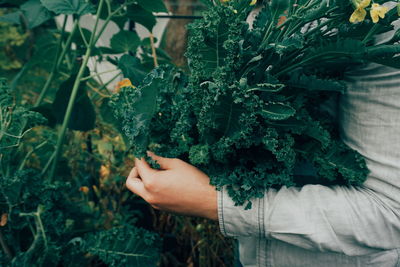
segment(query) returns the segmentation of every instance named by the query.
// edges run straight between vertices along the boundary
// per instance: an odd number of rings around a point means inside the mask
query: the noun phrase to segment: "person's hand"
[[[215,220],[217,220],[217,193],[215,188],[209,184],[209,177],[204,173],[195,167],[179,159],[165,158],[157,156],[150,152],[147,154],[160,165],[161,170],[157,170],[150,167],[144,159],[135,159],[135,166],[131,171],[125,184],[129,190],[141,197],[156,209],[172,212],[203,217]]]

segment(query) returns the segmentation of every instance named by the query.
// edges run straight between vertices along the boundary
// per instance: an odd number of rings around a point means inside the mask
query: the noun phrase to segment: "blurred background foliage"
[[[119,90],[123,77],[129,77],[134,85],[138,85],[146,74],[158,64],[169,64],[178,66],[185,70],[187,65],[184,54],[187,43],[186,25],[198,16],[205,7],[199,1],[175,0],[127,1],[121,0],[63,1],[73,4],[66,8],[62,1],[32,0],[11,1],[3,0],[0,5],[0,77],[4,77],[0,87],[1,120],[0,137],[0,246],[0,266],[233,266],[233,242],[220,234],[217,223],[203,219],[174,215],[154,210],[146,203],[125,188],[125,179],[133,165],[133,158],[125,144],[117,122],[112,117],[107,103],[110,96]],[[98,29],[93,31],[96,9],[100,17]],[[114,27],[104,29],[104,38],[98,32],[107,22]],[[183,17],[167,19],[172,14]],[[90,43],[92,38],[100,40]],[[160,23],[165,26],[157,28]]]

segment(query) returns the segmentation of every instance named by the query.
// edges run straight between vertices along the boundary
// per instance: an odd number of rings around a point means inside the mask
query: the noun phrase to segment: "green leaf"
[[[18,11],[14,12],[5,14],[0,17],[0,22],[3,22],[15,24],[21,24],[21,16],[23,15],[22,12]]]
[[[27,1],[25,0],[1,0],[0,3],[1,4],[6,4],[18,6],[24,3],[25,2]]]
[[[57,14],[62,14],[71,15],[73,14],[82,15],[95,12],[95,7],[90,3],[84,0],[40,0],[43,5],[49,10]]]
[[[146,10],[150,12],[168,12],[168,11],[165,5],[162,0],[137,0],[136,3]]]
[[[143,68],[139,59],[135,57],[129,55],[125,55],[120,58],[120,59],[118,63],[118,66],[122,71],[125,77],[130,79],[132,83],[136,86],[138,86],[143,80],[147,73],[147,71]]]
[[[238,104],[234,103],[231,96],[222,96],[219,100],[219,104],[212,110],[212,114],[213,120],[216,122],[219,132],[225,136],[231,137],[241,128],[240,121],[240,116],[246,111]]]
[[[129,51],[135,52],[140,43],[140,39],[136,32],[122,30],[116,34],[111,38],[111,48],[117,52],[120,53],[131,52]]]
[[[264,5],[264,6],[260,11],[255,19],[255,20],[253,23],[253,27],[256,28],[263,28],[271,21],[272,17],[271,11],[269,5]]]
[[[276,22],[281,15],[285,15],[285,13],[289,8],[291,0],[272,0],[270,3],[270,9],[272,14],[273,12],[273,18]]]
[[[72,37],[72,42],[78,45],[83,45],[85,44],[83,38],[84,36],[86,41],[89,41],[92,34],[92,31],[89,30],[85,28],[82,28],[82,34],[81,32],[77,30]]]
[[[345,178],[345,185],[361,185],[366,179],[369,172],[367,168],[366,169],[366,164],[362,156],[356,151],[352,150],[344,144],[337,141],[327,148],[326,153],[322,153],[316,156],[314,162],[318,167],[318,171],[321,176],[330,178],[332,180],[337,179],[341,179]]]
[[[368,59],[373,62],[387,66],[395,68],[400,68],[400,56],[386,57],[381,56],[379,57],[372,57],[372,56],[368,58]]]
[[[297,35],[297,34],[285,39],[281,42],[275,44],[271,44],[271,47],[273,47],[277,53],[281,55],[303,48],[303,40],[301,35]]]
[[[294,115],[296,111],[290,106],[286,104],[280,103],[268,103],[262,110],[262,115],[266,118],[272,120],[284,120],[289,118]]]
[[[215,69],[224,64],[225,58],[227,54],[226,50],[223,46],[224,42],[228,39],[229,34],[226,30],[227,26],[222,20],[218,25],[215,33],[209,36],[205,39],[203,44],[199,45],[197,53],[202,58],[202,62],[204,65],[204,71],[205,71],[211,74],[215,71]],[[251,60],[255,62],[261,59],[261,56],[258,56]]]
[[[160,68],[154,70],[146,76],[142,86],[137,88],[130,86],[123,87],[117,95],[114,95],[110,104],[114,111],[114,113],[118,120],[122,120],[123,130],[134,149],[135,156],[140,157],[145,156],[149,140],[149,128],[150,122],[154,115],[157,109],[157,100],[159,93],[160,87],[159,83],[164,79],[165,71]]]
[[[34,51],[32,57],[28,63],[31,67],[35,66],[39,66],[44,68],[50,70],[54,62],[54,58],[57,53],[57,40],[54,34],[47,31],[43,31],[40,35],[36,36],[36,41]]]
[[[142,229],[131,227],[116,227],[109,230],[100,231],[92,234],[88,234],[85,238],[84,250],[94,255],[96,255],[106,264],[111,267],[125,266],[138,267],[156,267],[160,256],[160,244],[161,242],[156,234]]]
[[[85,84],[81,83],[71,116],[69,124],[69,128],[73,130],[86,131],[90,130],[95,128],[96,114],[92,103],[85,90]],[[53,103],[53,111],[58,123],[62,123],[64,119],[65,114],[72,91],[73,86],[77,75],[72,75],[69,79],[62,83],[58,91],[57,91],[55,99]]]
[[[56,124],[57,120],[53,112],[53,108],[51,104],[50,103],[46,103],[42,105],[31,109],[32,111],[40,113],[42,116],[46,118],[48,123],[46,124],[50,127],[54,127]]]
[[[256,86],[248,89],[248,92],[253,91],[258,91],[274,93],[275,92],[279,92],[286,86],[283,84],[277,84],[267,83],[264,83],[260,84],[256,84]]]
[[[154,15],[150,12],[142,8],[141,6],[133,4],[133,5],[128,6],[127,15],[129,19],[142,25],[146,28],[151,32],[156,23],[156,19]]]
[[[310,76],[304,75],[295,74],[291,75],[290,79],[287,83],[288,85],[293,87],[298,88],[306,89],[312,91],[329,91],[344,92],[346,88],[346,87],[345,83],[340,81],[327,79],[322,79],[315,76]]]
[[[40,25],[53,17],[51,13],[41,4],[40,0],[31,0],[21,5],[21,7],[20,8],[22,12],[28,23],[28,27],[31,29],[36,27]]]
[[[316,60],[314,61],[319,61],[324,60],[326,56],[332,57],[333,54],[337,57],[362,58],[365,56],[366,48],[362,41],[352,39],[340,39],[332,42],[324,43],[320,46],[316,46],[309,49],[309,51],[305,57],[312,58]]]
[[[395,44],[393,45],[379,45],[367,48],[367,55],[370,57],[388,57],[398,55],[396,54],[400,53],[400,46],[399,44]]]

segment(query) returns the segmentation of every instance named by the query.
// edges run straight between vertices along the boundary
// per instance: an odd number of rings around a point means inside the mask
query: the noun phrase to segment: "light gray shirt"
[[[365,157],[370,173],[364,185],[360,187],[353,187],[309,185],[299,188],[294,187],[268,190],[263,198],[253,199],[253,208],[247,211],[241,206],[236,206],[224,190],[218,192],[218,206],[220,229],[224,235],[238,237],[239,243],[240,259],[244,267],[263,266],[291,267],[302,266],[344,267],[349,266],[391,267],[400,266],[400,70],[375,64],[370,65],[349,72],[347,76],[348,90],[339,100],[339,119],[341,127],[341,137],[346,144],[360,153]]]

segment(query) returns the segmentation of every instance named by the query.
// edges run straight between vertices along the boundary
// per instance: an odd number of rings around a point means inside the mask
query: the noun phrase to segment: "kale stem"
[[[4,237],[1,231],[0,232],[0,243],[3,250],[8,259],[11,260],[13,257],[12,253],[9,247],[6,242]]]
[[[39,149],[45,146],[48,142],[47,140],[43,142],[37,146],[27,153],[20,165],[19,169],[17,170],[22,171],[25,166],[27,161],[32,154]]]
[[[362,41],[363,44],[366,44],[373,35],[379,26],[379,25],[377,22],[376,25],[375,23],[368,32],[364,39]]]

